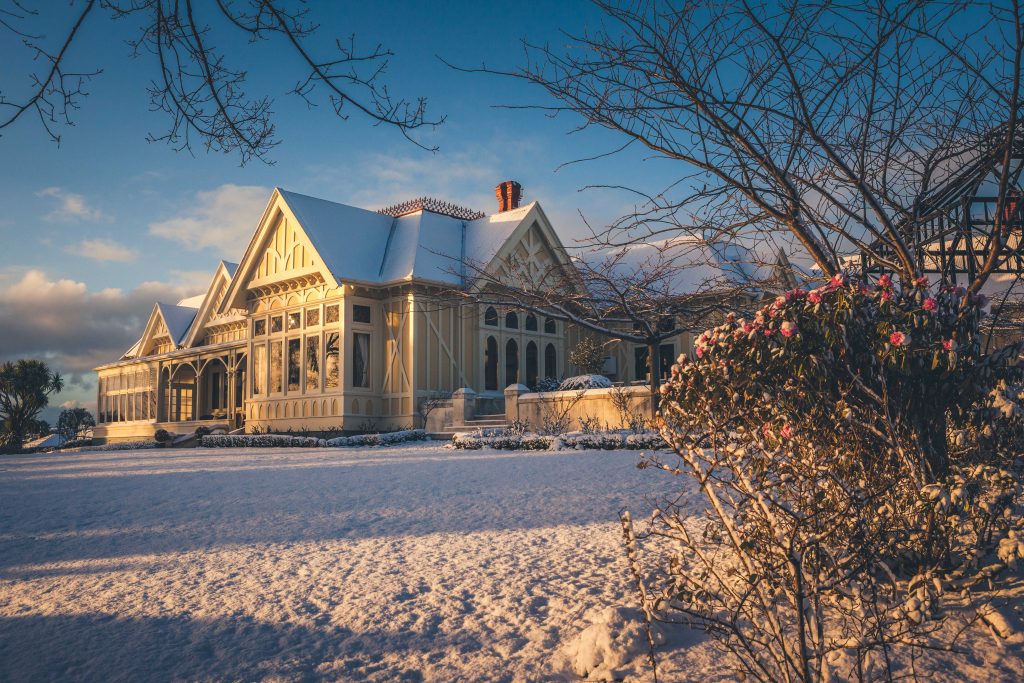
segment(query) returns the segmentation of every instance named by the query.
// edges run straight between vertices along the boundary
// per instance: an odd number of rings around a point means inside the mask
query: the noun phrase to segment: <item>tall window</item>
[[[319,357],[319,336],[313,335],[306,338],[306,390],[314,390],[319,388],[319,376],[320,372]]]
[[[356,333],[352,336],[354,341],[353,348],[353,356],[352,373],[353,387],[367,388],[370,386],[369,371],[369,347],[370,335],[363,333]]]
[[[253,349],[253,360],[251,374],[253,395],[261,395],[264,391],[263,387],[266,377],[267,368],[266,361],[266,348],[265,344],[256,344]]]
[[[484,314],[484,324],[488,326],[496,327],[498,324],[498,316],[497,312],[494,307],[488,307]]]
[[[505,386],[519,383],[519,368],[518,345],[514,339],[509,339],[506,345],[505,354]]]
[[[496,339],[492,336],[489,336],[486,341],[484,370],[485,380],[485,390],[497,390],[498,347]]]
[[[527,345],[525,353],[526,379],[526,385],[529,387],[536,387],[538,379],[539,357],[537,345],[531,340]]]
[[[506,314],[505,321],[505,327],[509,329],[518,329],[519,327],[518,315],[514,311],[510,311],[510,312]]]
[[[282,392],[283,368],[283,345],[281,341],[272,341],[270,347],[270,381],[269,392],[274,393]]]
[[[662,344],[659,349],[660,375],[661,379],[665,379],[671,374],[671,367],[675,361],[675,349],[674,344]],[[635,380],[644,380],[648,379],[650,372],[650,367],[648,361],[648,348],[644,346],[635,347]]]
[[[536,316],[529,312],[526,317],[524,326],[527,331],[538,331],[538,322]]]
[[[325,334],[325,388],[330,389],[339,387],[339,334],[334,332]]]
[[[287,371],[288,377],[288,391],[299,391],[300,387],[302,362],[301,353],[301,340],[297,338],[287,340],[287,347],[288,367]]]
[[[544,372],[546,378],[555,379],[557,378],[557,352],[553,343],[548,343],[545,348],[544,359]]]

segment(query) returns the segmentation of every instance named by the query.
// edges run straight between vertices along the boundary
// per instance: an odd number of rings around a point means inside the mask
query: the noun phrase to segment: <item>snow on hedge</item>
[[[414,441],[421,441],[428,438],[425,430],[415,429],[385,433],[345,436],[328,439],[302,436],[275,434],[230,435],[207,435],[200,438],[200,446],[207,448],[232,448],[236,447],[255,448],[285,447],[302,448],[333,447],[355,447],[382,446]]]
[[[611,380],[603,375],[593,374],[587,374],[566,378],[558,387],[558,391],[576,391],[588,389],[597,389],[610,388],[613,386]]]
[[[127,441],[125,442],[117,442],[91,446],[84,446],[73,450],[79,452],[102,451],[132,450],[147,449],[155,448],[162,445],[155,441]]]
[[[608,450],[624,449],[631,450],[655,450],[668,447],[660,435],[654,432],[632,433],[626,430],[595,433],[574,433],[558,436],[550,436],[533,434],[497,433],[492,430],[487,432],[458,433],[454,435],[452,443],[455,448],[470,450],[485,448],[501,450]]]

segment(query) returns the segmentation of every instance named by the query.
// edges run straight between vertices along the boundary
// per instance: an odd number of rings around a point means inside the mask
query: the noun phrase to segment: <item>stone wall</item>
[[[624,423],[622,411],[615,405],[617,397],[627,404],[627,413],[647,418],[651,415],[651,395],[649,386],[624,386],[607,389],[591,389],[584,391],[531,392],[523,385],[512,385],[505,390],[505,414],[508,421],[518,420],[527,422],[531,432],[562,415],[567,419],[568,431],[579,431],[581,419],[597,419],[601,428],[617,429],[629,427]]]

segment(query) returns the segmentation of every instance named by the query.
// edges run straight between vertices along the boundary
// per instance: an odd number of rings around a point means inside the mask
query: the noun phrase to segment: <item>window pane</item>
[[[306,326],[308,327],[315,326],[319,325],[320,313],[319,308],[312,308],[306,310]]]
[[[317,389],[319,386],[319,336],[308,336],[306,340],[306,389]]]
[[[281,332],[283,328],[283,320],[282,316],[273,316],[271,319],[271,333]]]
[[[263,385],[266,375],[266,346],[263,344],[254,345],[253,352],[253,365],[251,371],[251,379],[254,395],[260,395],[263,391]]]
[[[514,312],[510,312],[506,314],[505,323],[505,327],[509,329],[519,329],[518,315]]]
[[[337,388],[339,384],[339,333],[327,333],[325,336],[325,388]]]
[[[301,339],[290,339],[287,341],[288,385],[288,391],[298,391],[300,387],[302,361],[301,354]]]
[[[498,315],[496,310],[492,307],[488,307],[485,312],[484,317],[484,324],[488,326],[498,326]]]
[[[353,357],[353,387],[369,387],[369,343],[370,335],[357,333],[354,334]]]
[[[302,317],[301,312],[293,312],[288,314],[288,329],[291,330],[299,329],[301,326],[301,319]]]
[[[528,331],[538,331],[538,322],[536,317],[532,313],[527,315],[525,322],[525,329]]]
[[[339,309],[338,305],[330,305],[325,307],[325,323],[337,323],[339,320]]]
[[[273,393],[282,391],[283,357],[283,344],[279,341],[271,342],[270,355],[270,365],[271,375],[269,392]]]
[[[544,324],[544,332],[547,333],[552,334],[556,333],[556,324],[554,319],[546,318]]]
[[[254,336],[262,336],[266,334],[266,319],[261,318],[254,321]]]
[[[371,310],[369,306],[361,305],[353,305],[353,322],[360,323],[371,323]]]

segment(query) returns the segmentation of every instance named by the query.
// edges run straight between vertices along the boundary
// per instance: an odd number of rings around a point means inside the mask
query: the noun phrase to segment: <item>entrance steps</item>
[[[433,432],[429,434],[431,439],[449,441],[456,433],[471,432],[479,430],[492,430],[502,429],[507,426],[507,422],[504,413],[486,414],[479,415],[461,424],[454,424],[439,432]]]

